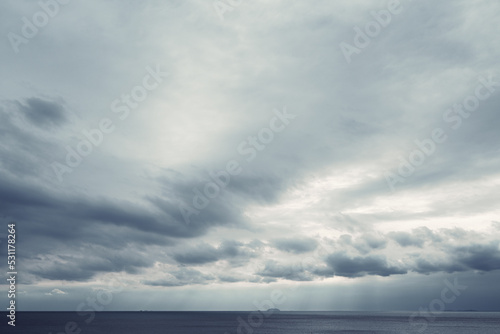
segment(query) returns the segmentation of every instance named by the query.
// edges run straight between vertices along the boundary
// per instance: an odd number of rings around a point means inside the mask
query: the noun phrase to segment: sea
[[[0,333],[45,334],[190,334],[200,333],[211,334],[306,334],[333,333],[366,334],[370,333],[385,334],[400,334],[415,333],[438,334],[500,334],[500,312],[443,312],[439,314],[404,312],[289,312],[273,310],[262,312],[258,311],[246,312],[98,312],[94,314],[87,313],[79,315],[75,312],[16,312],[15,327],[7,325],[7,313],[3,312],[2,323],[0,327]]]

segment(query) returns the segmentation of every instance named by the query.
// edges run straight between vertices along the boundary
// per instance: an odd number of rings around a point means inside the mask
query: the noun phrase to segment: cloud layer
[[[383,1],[321,2],[245,2],[221,15],[210,2],[192,0],[163,2],[72,2],[62,7],[38,33],[14,49],[8,37],[0,47],[4,68],[0,89],[0,221],[17,223],[20,282],[31,292],[40,291],[47,298],[78,298],[70,292],[102,285],[110,275],[118,275],[129,288],[144,291],[151,289],[212,289],[242,291],[243,298],[252,299],[247,285],[266,289],[268,285],[301,282],[319,289],[326,284],[357,284],[361,282],[416,281],[452,274],[469,278],[495,277],[500,269],[500,228],[497,196],[500,185],[499,107],[500,103],[500,46],[494,43],[500,4],[445,0],[436,4],[401,0],[389,23],[376,34],[365,30],[389,4]],[[0,15],[2,33],[23,35],[23,17],[31,18],[41,9],[38,3],[6,3]],[[356,47],[347,61],[341,45]]]

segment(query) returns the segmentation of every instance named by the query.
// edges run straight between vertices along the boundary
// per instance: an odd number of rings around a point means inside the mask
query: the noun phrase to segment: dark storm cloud
[[[488,244],[474,244],[466,246],[461,246],[455,247],[452,251],[459,264],[463,265],[470,269],[484,271],[486,272],[496,270],[500,270],[500,241],[495,241]]]
[[[130,203],[104,198],[91,198],[82,194],[63,196],[39,185],[16,181],[4,173],[0,173],[1,186],[0,191],[0,207],[5,215],[16,218],[19,222],[30,222],[23,230],[23,254],[37,253],[43,250],[49,255],[60,247],[90,244],[106,246],[100,254],[95,255],[103,261],[96,260],[90,263],[76,259],[68,264],[55,261],[44,264],[47,260],[38,261],[37,268],[26,270],[39,278],[54,280],[75,280],[82,281],[90,279],[97,273],[110,271],[114,272],[123,271],[134,274],[137,268],[151,265],[138,263],[132,258],[139,253],[135,248],[128,248],[131,256],[107,258],[106,254],[112,249],[120,249],[133,243],[140,244],[142,240],[147,245],[172,245],[172,239],[199,236],[207,230],[206,226],[193,224],[189,226],[169,215],[159,215]],[[243,254],[238,248],[239,244],[229,241],[222,244],[215,255],[224,258],[235,258]],[[180,261],[196,262],[195,255],[179,256]],[[210,256],[210,252],[204,252],[204,256]]]
[[[25,102],[19,104],[19,108],[24,114],[29,121],[36,126],[48,128],[52,126],[59,126],[63,124],[66,120],[63,106],[59,103],[53,101],[49,101],[38,98],[28,98]]]
[[[420,228],[412,231],[421,238],[423,234],[427,234],[432,233],[432,237],[428,237],[429,244],[421,251],[409,254],[413,261],[405,264],[408,270],[428,275],[429,274],[442,272],[449,273],[472,271],[486,272],[500,270],[500,251],[499,247],[500,243],[498,240],[491,241],[487,241],[484,235],[481,235],[474,231],[468,231],[461,229],[442,229],[437,233],[431,231],[426,228]],[[471,241],[477,239],[483,239],[480,244],[476,241],[469,244],[463,240]],[[415,242],[408,243],[404,242],[400,246],[405,247],[411,245],[415,245]],[[415,235],[405,236],[405,241],[407,237],[412,241]],[[423,243],[417,242],[416,245],[420,248],[422,248]],[[460,241],[463,245],[457,246],[455,241]],[[394,233],[389,233],[389,238],[394,238]],[[432,253],[427,252],[432,249]]]
[[[308,252],[312,251],[317,248],[318,243],[315,239],[303,237],[297,237],[293,238],[284,238],[276,239],[272,241],[273,245],[278,249],[286,252],[290,252],[295,254],[299,254]]]
[[[0,208],[4,209],[6,214],[13,212],[17,212],[17,210],[27,209],[31,207],[37,208],[41,207],[50,208],[56,208],[58,203],[56,198],[55,198],[47,191],[34,186],[26,182],[16,182],[0,171],[0,180],[3,186],[0,189]]]
[[[216,226],[224,223],[231,224],[238,221],[239,216],[233,213],[233,209],[219,201],[206,208],[200,215],[200,219],[195,219],[192,224],[186,224],[179,210],[179,206],[174,203],[156,198],[150,200],[163,209],[163,214],[153,213],[153,210],[144,209],[126,202],[107,198],[92,198],[82,194],[76,194],[62,195],[48,189],[39,184],[18,180],[0,171],[0,180],[4,186],[0,189],[0,206],[6,214],[21,220],[40,220],[39,212],[43,210],[45,218],[53,216],[52,223],[36,233],[51,234],[53,228],[59,229],[58,235],[77,236],[76,231],[81,229],[86,224],[68,225],[58,226],[58,221],[63,221],[66,216],[67,221],[96,222],[140,230],[142,232],[156,233],[166,236],[185,238],[204,234],[210,226]],[[176,195],[181,198],[190,196],[190,194],[183,194],[177,191]],[[227,214],[226,219],[222,218],[225,212]],[[221,206],[228,209],[222,211]],[[37,228],[35,223],[32,228]]]
[[[389,265],[386,258],[382,256],[375,256],[377,255],[362,257],[350,257],[342,251],[328,256],[326,262],[333,270],[336,276],[351,277],[360,277],[368,275],[386,276],[404,274],[408,271],[394,266]]]
[[[186,237],[196,235],[200,233],[196,228],[188,229],[185,225],[168,218],[159,216],[124,202],[113,201],[105,198],[95,199],[82,195],[60,196],[50,191],[33,185],[19,183],[15,184],[8,179],[4,177],[3,182],[5,186],[0,193],[0,198],[4,199],[1,205],[5,213],[16,217],[20,220],[27,220],[36,221],[41,218],[35,213],[44,211],[44,216],[51,216],[56,220],[52,224],[37,232],[50,234],[50,228],[64,217],[70,221],[95,222],[120,226],[124,226],[152,233],[158,233],[168,236]],[[57,227],[67,234],[76,236],[75,226],[64,224]],[[81,229],[85,224],[76,227]]]

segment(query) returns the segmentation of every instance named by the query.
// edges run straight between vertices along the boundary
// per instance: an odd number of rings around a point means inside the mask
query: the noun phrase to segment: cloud
[[[425,240],[411,234],[407,232],[392,232],[387,235],[394,240],[400,245],[404,247],[413,246],[415,246],[421,248],[423,247]]]
[[[387,243],[386,237],[380,234],[372,233],[365,233],[357,237],[352,243],[349,238],[347,243],[351,245],[362,254],[366,254],[378,249],[383,249],[386,247]]]
[[[241,260],[245,260],[253,256],[253,251],[246,249],[245,244],[235,241],[224,241],[216,248],[207,244],[201,244],[183,251],[174,253],[173,257],[178,263],[186,265],[196,265],[214,262],[221,260],[228,260],[233,261],[237,258]]]
[[[419,257],[417,256],[414,263],[411,267],[411,271],[417,272],[417,273],[429,275],[430,274],[442,272],[451,273],[458,272],[462,272],[467,270],[467,268],[459,263],[455,263],[450,259],[441,260],[431,259],[427,259],[423,257]]]
[[[184,264],[202,264],[206,263],[215,262],[219,260],[219,254],[217,249],[209,245],[201,245],[188,251],[181,253],[174,254],[174,259],[178,262]]]
[[[269,278],[280,278],[288,280],[297,281],[309,281],[313,280],[313,276],[308,273],[300,263],[292,264],[281,264],[274,260],[270,260],[265,263],[265,266],[263,270],[257,273],[258,275]]]
[[[153,286],[162,286],[169,287],[189,285],[196,284],[206,284],[210,281],[212,281],[216,278],[210,274],[205,274],[197,270],[189,268],[179,268],[181,269],[172,272],[165,278],[154,280],[147,280],[143,281],[143,284]]]
[[[65,123],[66,119],[64,111],[64,107],[60,103],[53,101],[49,101],[34,97],[26,99],[24,103],[19,103],[19,108],[23,113],[28,120],[34,125],[41,127],[48,128],[55,126],[59,126]]]
[[[15,177],[27,178],[43,180],[49,174],[50,168],[50,163],[60,145],[55,137],[54,133],[43,131],[39,131],[25,118],[20,103],[16,100],[4,100],[0,102],[0,139],[3,145],[0,146],[0,153],[2,157],[0,164],[0,171],[6,172]]]
[[[454,247],[452,251],[458,263],[473,270],[487,271],[500,270],[500,241],[497,240],[485,245],[479,244],[473,244],[471,245]]]
[[[389,265],[386,258],[382,256],[350,257],[342,251],[328,256],[326,262],[333,270],[336,276],[350,277],[350,278],[370,275],[385,276],[405,274],[407,271],[398,267]]]
[[[357,220],[349,215],[340,212],[332,216],[332,220],[334,221],[334,228],[335,228],[341,231],[345,231],[353,233],[356,232],[362,232],[371,229],[370,223]]]
[[[287,238],[275,239],[273,243],[276,248],[283,251],[292,253],[296,254],[300,254],[308,252],[315,250],[318,244],[316,240],[311,238],[303,237],[298,237],[300,238],[294,237],[296,238]]]
[[[221,275],[218,277],[221,282],[225,282],[232,283],[243,281],[241,280],[243,279],[232,276],[225,275]]]
[[[46,295],[66,295],[67,293],[59,289],[54,289],[50,292],[44,294]]]
[[[136,274],[142,269],[150,267],[154,264],[152,259],[145,256],[139,251],[130,252],[130,249],[112,250],[97,246],[82,247],[85,256],[78,254],[36,257],[29,259],[25,265],[26,271],[36,277],[51,280],[82,281],[88,281],[96,275],[100,273],[119,272],[124,272],[130,274]]]

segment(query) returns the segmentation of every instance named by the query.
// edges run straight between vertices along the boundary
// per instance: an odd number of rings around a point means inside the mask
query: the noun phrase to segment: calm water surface
[[[17,312],[16,327],[7,326],[7,316],[3,313],[0,333],[45,334],[155,334],[165,333],[182,334],[204,333],[211,334],[239,333],[252,334],[275,334],[364,333],[391,334],[400,333],[452,334],[500,334],[500,313],[464,312],[445,312],[433,319],[415,318],[413,323],[409,322],[410,312],[278,312],[264,316],[258,312],[103,312],[95,314],[95,318],[87,323],[89,316],[80,316],[74,312]]]

